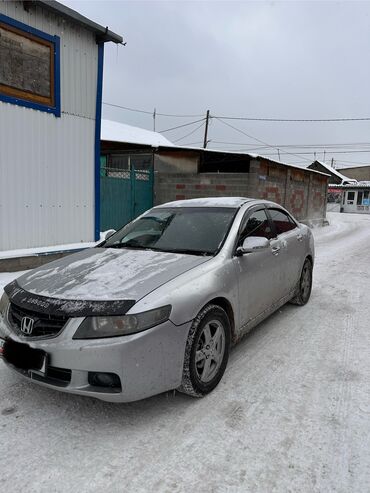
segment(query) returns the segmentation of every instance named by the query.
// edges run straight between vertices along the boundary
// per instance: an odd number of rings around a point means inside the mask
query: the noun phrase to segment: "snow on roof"
[[[337,184],[329,184],[328,186],[331,188],[350,189],[355,189],[370,188],[370,181],[361,181],[353,183]]]
[[[323,162],[317,160],[314,162],[316,162],[326,169],[332,174],[336,176],[340,179],[341,179],[343,184],[344,182],[348,183],[353,183],[353,184],[357,183],[357,180],[348,178],[348,177],[342,174],[337,170],[329,165]]]
[[[102,119],[101,124],[101,140],[150,146],[155,148],[160,147],[170,147],[174,149],[189,151],[198,151],[210,153],[220,153],[234,155],[244,155],[252,158],[261,159],[265,159],[276,164],[303,170],[326,176],[326,174],[312,169],[299,166],[260,155],[246,152],[238,152],[226,150],[214,149],[207,149],[199,147],[182,146],[176,145],[159,133],[137,127],[106,119]],[[345,177],[346,182],[350,180]]]
[[[370,167],[370,163],[367,164],[363,163],[362,164],[358,163],[357,164],[349,165],[341,165],[339,166],[341,167],[336,169],[346,170],[346,171],[358,168],[369,167]]]
[[[137,127],[114,121],[102,119],[101,124],[101,140],[127,143],[145,145],[156,147],[161,146],[174,146],[171,142],[159,133]]]

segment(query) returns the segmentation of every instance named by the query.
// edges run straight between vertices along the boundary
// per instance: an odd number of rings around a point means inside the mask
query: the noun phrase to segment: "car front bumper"
[[[17,367],[2,358],[6,365],[28,379],[45,386],[66,392],[93,397],[109,402],[127,402],[139,400],[169,390],[177,388],[181,382],[186,342],[191,322],[178,326],[169,321],[139,333],[125,336],[100,339],[72,340],[72,336],[84,318],[71,318],[57,337],[40,339],[34,339],[16,334],[6,321],[0,317],[0,337],[1,341],[11,340],[45,352],[47,356],[45,371],[34,371]],[[100,387],[89,385],[89,376],[91,372],[113,373],[120,378],[122,388]]]

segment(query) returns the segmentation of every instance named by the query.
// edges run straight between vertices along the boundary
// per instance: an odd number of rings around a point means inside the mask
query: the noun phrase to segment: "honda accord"
[[[6,286],[0,304],[0,354],[8,367],[36,383],[55,389],[114,402],[126,402],[140,399],[172,389],[197,397],[204,396],[215,388],[223,376],[228,360],[230,347],[252,328],[288,301],[301,306],[308,302],[311,293],[314,246],[312,233],[308,227],[300,223],[284,208],[269,201],[232,197],[220,197],[177,201],[154,207],[107,238],[95,247],[65,257],[28,272]]]

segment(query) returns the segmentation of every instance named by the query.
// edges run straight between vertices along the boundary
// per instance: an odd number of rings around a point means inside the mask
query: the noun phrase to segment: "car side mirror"
[[[236,251],[236,256],[241,256],[250,253],[254,253],[265,249],[270,246],[269,240],[264,237],[251,236],[246,238],[243,242],[242,246],[239,246]]]
[[[113,235],[116,231],[117,230],[111,229],[104,232],[103,239],[106,240]]]

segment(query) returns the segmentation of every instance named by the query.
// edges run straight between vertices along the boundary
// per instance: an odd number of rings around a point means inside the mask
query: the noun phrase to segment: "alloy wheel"
[[[201,382],[206,383],[212,380],[217,373],[222,363],[225,350],[225,328],[219,320],[212,320],[204,326],[199,338],[195,356],[195,364],[197,376]]]

